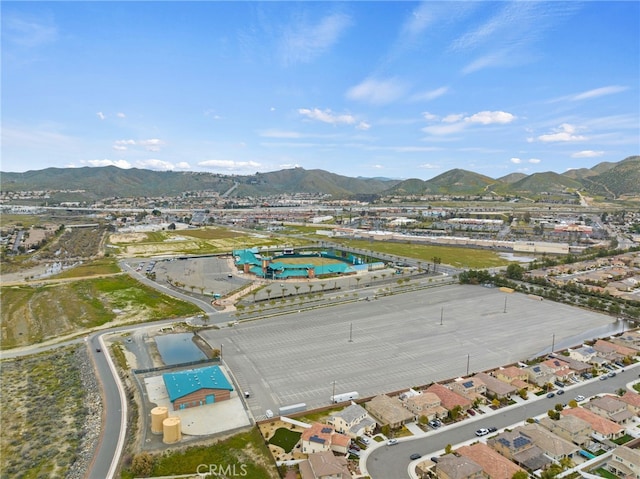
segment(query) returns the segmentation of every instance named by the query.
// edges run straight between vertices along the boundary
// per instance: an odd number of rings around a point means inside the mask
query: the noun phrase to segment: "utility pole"
[[[555,352],[554,351],[555,345],[555,334],[552,335],[552,340],[551,353]]]
[[[470,375],[469,374],[470,357],[470,354],[467,354],[467,361],[466,376]]]
[[[444,308],[442,306],[441,310],[440,325],[443,325],[443,312]]]
[[[350,329],[349,338],[349,342],[353,342],[352,337],[352,328],[353,324],[351,322],[350,325]]]
[[[504,311],[505,314],[507,311],[507,298],[505,295]]]

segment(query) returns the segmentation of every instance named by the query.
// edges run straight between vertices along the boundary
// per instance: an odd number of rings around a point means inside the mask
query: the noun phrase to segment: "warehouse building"
[[[163,380],[174,410],[200,406],[230,399],[230,393],[234,390],[229,381],[218,365],[204,368],[188,370],[172,373],[163,374]]]

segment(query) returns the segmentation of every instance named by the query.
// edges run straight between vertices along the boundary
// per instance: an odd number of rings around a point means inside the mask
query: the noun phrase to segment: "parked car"
[[[352,449],[354,448],[349,448],[348,451],[348,453],[352,455],[357,456],[359,457],[360,453],[360,451],[358,450]]]
[[[269,409],[268,408],[265,412],[266,417],[268,418],[272,418],[274,415],[273,411]]]
[[[361,436],[360,439],[360,440],[363,444],[368,445],[370,444],[370,440],[369,438],[365,436]]]
[[[356,451],[360,451],[360,447],[356,444],[352,442],[350,446],[350,449],[352,449]]]
[[[99,353],[101,352],[101,348],[96,348],[96,352]]]
[[[562,389],[558,389],[560,390],[557,390],[556,394],[559,395],[560,395],[564,394],[564,390]]]
[[[485,428],[482,428],[475,431],[476,436],[480,437],[489,434],[489,430]]]
[[[474,416],[476,415],[476,412],[472,409],[468,409],[467,412],[469,415]]]
[[[390,446],[398,444],[398,440],[396,439],[391,439],[387,441],[387,445]]]
[[[579,395],[574,398],[574,399],[576,402],[580,402],[585,400],[585,397],[581,395]]]
[[[492,426],[487,429],[489,433],[492,433],[497,431],[497,428]]]
[[[414,453],[410,455],[410,459],[412,460],[416,460],[420,458],[421,458],[421,454],[417,453]]]
[[[433,420],[428,422],[429,426],[435,429],[439,428],[442,424],[441,421],[437,420]]]
[[[549,392],[546,396],[547,398],[551,398],[555,397],[555,393],[551,392]]]
[[[430,460],[435,463],[438,463],[439,459],[439,457],[431,457]]]
[[[600,376],[601,377],[598,379],[602,381],[607,379],[608,378],[607,375],[604,375]]]
[[[616,376],[616,372],[612,371],[608,373],[609,378],[610,377],[614,377]]]

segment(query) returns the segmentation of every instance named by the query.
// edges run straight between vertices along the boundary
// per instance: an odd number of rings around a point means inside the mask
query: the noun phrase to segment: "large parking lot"
[[[224,360],[242,390],[252,391],[249,406],[256,417],[262,416],[267,408],[277,413],[279,407],[301,403],[313,408],[330,404],[330,395],[353,391],[364,397],[465,375],[501,366],[548,352],[553,344],[555,350],[581,343],[581,338],[617,332],[618,326],[611,317],[552,302],[536,300],[522,294],[508,294],[494,288],[452,285],[341,306],[321,309],[240,324],[233,327],[206,331],[201,335],[215,348],[221,348]]]

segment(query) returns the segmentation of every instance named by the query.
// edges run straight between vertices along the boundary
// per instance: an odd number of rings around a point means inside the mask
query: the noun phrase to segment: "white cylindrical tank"
[[[168,418],[168,407],[159,406],[151,409],[151,431],[155,434],[159,434],[163,433],[163,423],[164,419]]]
[[[166,444],[170,444],[178,442],[181,440],[181,422],[179,417],[169,417],[163,420],[163,442]]]

